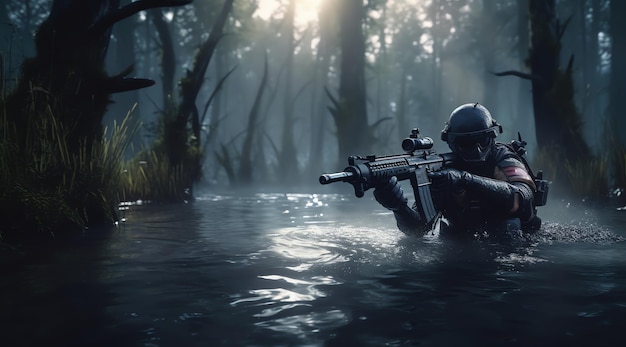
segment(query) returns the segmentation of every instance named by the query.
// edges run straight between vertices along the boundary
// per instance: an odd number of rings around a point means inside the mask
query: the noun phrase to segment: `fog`
[[[414,127],[435,140],[434,149],[439,152],[450,151],[440,139],[440,132],[451,111],[460,104],[474,101],[484,104],[504,129],[498,140],[508,142],[520,133],[528,143],[528,152],[531,159],[537,150],[530,81],[513,76],[495,76],[499,71],[528,71],[525,61],[528,56],[528,10],[526,1],[501,0],[497,1],[382,0],[363,2],[365,19],[362,24],[365,42],[366,67],[364,71],[368,125],[373,137],[369,150],[377,154],[402,153],[400,142]],[[295,0],[294,32],[288,31],[288,0],[236,1],[216,51],[209,65],[201,93],[195,103],[203,119],[203,133],[210,142],[205,149],[204,181],[212,186],[230,183],[215,155],[223,145],[234,154],[241,153],[244,134],[250,130],[249,117],[262,77],[265,56],[268,63],[268,81],[261,104],[259,120],[252,126],[256,132],[253,151],[256,165],[263,166],[267,176],[255,178],[257,184],[276,182],[284,134],[292,135],[296,156],[290,159],[296,161],[305,183],[314,180],[322,172],[342,170],[344,164],[339,156],[336,124],[328,108],[331,104],[329,94],[336,98],[340,84],[341,36],[337,0]],[[591,2],[557,1],[557,15],[562,21],[571,18],[562,38],[561,59],[563,65],[574,54],[575,102],[583,119],[585,139],[595,151],[601,150],[608,101],[609,61],[607,46],[608,6],[606,1]],[[136,102],[134,116],[144,124],[135,148],[149,146],[155,135],[153,130],[164,107],[162,59],[164,44],[153,26],[152,13],[141,13],[115,26],[106,58],[108,73],[113,75],[133,64],[133,76],[154,79],[154,86],[133,92],[115,94],[105,118],[106,126],[123,118]],[[174,81],[178,82],[193,65],[196,49],[207,39],[222,2],[196,0],[191,5],[162,10],[173,39],[176,65]],[[32,36],[37,25],[44,19],[52,1],[3,1],[2,9],[10,24],[3,27],[4,44],[9,36],[12,66],[5,74],[17,76],[16,62],[32,54]],[[291,36],[293,40],[293,65],[289,65],[290,41]],[[293,127],[284,132],[286,119],[291,119]],[[219,91],[210,98],[227,74]],[[180,92],[176,82],[173,98]],[[366,136],[355,132],[352,137]]]

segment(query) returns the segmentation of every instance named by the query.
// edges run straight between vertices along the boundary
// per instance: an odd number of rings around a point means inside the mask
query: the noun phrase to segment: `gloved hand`
[[[433,200],[437,199],[440,204],[445,204],[452,200],[452,196],[465,190],[471,191],[474,196],[485,202],[488,202],[491,208],[506,212],[510,212],[515,205],[515,194],[520,193],[520,189],[508,182],[503,181],[471,174],[468,172],[450,168],[447,168],[439,171],[428,173],[428,175],[431,179],[431,193],[433,196]]]
[[[376,200],[384,207],[390,210],[395,211],[399,210],[401,207],[406,205],[407,201],[403,194],[403,191],[400,184],[395,176],[392,176],[387,183],[376,188],[373,193]]]
[[[472,175],[468,172],[456,169],[451,168],[447,168],[439,171],[431,172],[427,174],[431,181],[431,190],[457,192],[459,192],[466,188],[468,184],[472,179]]]
[[[433,201],[438,208],[444,210],[453,202],[453,195],[459,193],[464,190],[467,185],[468,177],[472,177],[468,172],[450,168],[446,168],[439,171],[431,172],[427,174],[431,181],[431,185],[430,189]]]

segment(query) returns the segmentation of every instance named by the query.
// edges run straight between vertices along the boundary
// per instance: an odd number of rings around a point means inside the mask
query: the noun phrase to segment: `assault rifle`
[[[449,165],[455,157],[453,153],[436,154],[433,149],[433,140],[429,137],[421,137],[418,129],[414,128],[409,136],[402,141],[403,154],[379,156],[371,155],[364,157],[351,155],[348,159],[348,166],[341,172],[323,174],[319,178],[319,182],[324,185],[340,181],[349,183],[354,187],[355,195],[360,198],[364,196],[364,192],[387,182],[392,176],[396,176],[399,181],[409,179],[412,186],[418,212],[422,221],[430,222],[437,216],[438,212],[433,204],[430,188],[431,183],[426,173],[432,171],[437,171]]]
[[[409,179],[413,189],[416,207],[421,219],[429,223],[437,216],[438,212],[433,204],[430,188],[431,183],[427,175],[428,172],[437,171],[450,166],[456,156],[452,153],[437,154],[432,150],[433,140],[429,137],[420,137],[418,128],[414,128],[409,136],[402,141],[402,148],[405,152],[404,154],[380,156],[371,155],[364,157],[351,155],[348,159],[348,166],[341,172],[323,174],[319,178],[319,182],[323,185],[341,181],[349,183],[354,187],[355,195],[360,198],[364,196],[364,192],[370,189],[386,183],[392,176],[396,176],[399,181]],[[514,140],[509,144],[505,144],[519,156],[532,178],[537,188],[534,194],[534,207],[546,205],[549,188],[549,182],[543,178],[543,173],[540,169],[536,176],[532,171],[525,157],[525,147],[527,143],[521,139],[521,135],[518,132],[518,140]]]

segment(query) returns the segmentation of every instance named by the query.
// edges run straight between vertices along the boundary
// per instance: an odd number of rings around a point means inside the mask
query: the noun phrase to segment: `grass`
[[[122,200],[127,201],[145,200],[152,201],[165,201],[174,200],[179,201],[185,199],[184,193],[185,189],[184,184],[185,178],[183,165],[179,165],[172,167],[166,155],[153,149],[143,151],[130,161],[124,164],[122,179],[119,189]]]
[[[608,140],[607,142],[610,148],[610,156],[612,167],[613,179],[615,188],[626,189],[626,144],[622,143],[618,138],[615,132],[616,127],[612,127],[608,126],[610,127],[606,127],[608,135]]]
[[[565,167],[571,183],[571,191],[576,196],[594,199],[598,199],[606,197],[609,191],[609,161],[607,156],[601,157],[593,157],[587,160],[578,160],[575,164],[565,163]]]
[[[87,226],[111,223],[117,219],[117,208],[120,198],[119,191],[122,175],[125,151],[138,127],[129,125],[130,112],[120,124],[115,124],[111,130],[105,129],[101,140],[89,145],[83,141],[77,148],[69,148],[66,139],[70,131],[55,117],[50,108],[31,122],[25,132],[26,136],[22,138],[15,126],[7,120],[7,112],[4,101],[0,113],[0,204],[5,207],[0,212],[4,221],[0,229],[0,240],[27,239],[47,239],[73,231],[82,230]]]
[[[133,137],[139,131],[139,125],[130,123],[132,109],[120,124],[114,123],[113,128],[105,128],[101,140],[89,145],[83,142],[77,149],[70,149],[66,141],[69,132],[50,110],[27,128],[26,138],[20,141],[17,129],[7,119],[4,102],[0,118],[0,205],[7,206],[0,211],[4,223],[0,227],[0,240],[49,239],[73,231],[84,230],[87,226],[113,223],[117,218],[117,209],[121,201],[149,200],[164,201],[182,201],[189,198],[185,190],[187,179],[183,165],[172,166],[164,152],[154,149],[141,151],[131,160],[125,161],[125,154]]]
[[[586,158],[580,158],[574,163],[564,160],[557,149],[552,148],[539,150],[533,161],[533,168],[544,170],[544,177],[552,182],[556,190],[577,198],[589,199],[597,201],[607,197],[611,188],[626,188],[626,147],[617,141],[609,141],[607,150],[602,155],[593,155]]]

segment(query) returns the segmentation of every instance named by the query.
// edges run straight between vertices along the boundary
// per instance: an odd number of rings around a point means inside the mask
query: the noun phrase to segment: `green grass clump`
[[[125,163],[120,188],[120,193],[122,200],[127,201],[145,200],[152,201],[177,201],[184,200],[185,184],[185,179],[184,170],[182,165],[171,166],[167,156],[161,152],[152,149],[143,151],[130,161]]]
[[[544,173],[544,177],[553,183],[554,191],[570,197],[596,200],[607,197],[609,192],[609,187],[612,156],[607,154],[596,156],[581,157],[573,163],[563,159],[563,157],[559,150],[554,148],[543,148],[538,152],[533,161],[533,167],[542,169]]]
[[[616,135],[613,131],[609,131],[608,134],[608,142],[610,149],[610,156],[612,167],[611,171],[613,174],[614,188],[626,189],[626,145],[619,140]],[[608,129],[615,129],[613,127]]]
[[[128,115],[120,125],[115,124],[110,133],[106,128],[101,139],[89,145],[83,141],[75,148],[70,148],[66,140],[70,131],[50,111],[31,118],[26,131],[19,131],[7,118],[7,111],[3,106],[0,115],[0,205],[5,206],[0,212],[3,222],[0,228],[0,239],[5,240],[43,238],[45,239],[83,229],[88,226],[111,223],[116,220],[124,153],[137,127],[131,127],[128,122]]]
[[[606,197],[609,191],[609,161],[607,157],[597,157],[593,156],[587,160],[578,160],[575,164],[565,163],[567,174],[571,183],[571,189],[573,194],[579,197],[595,199]]]
[[[155,138],[149,149],[144,149],[137,153],[133,159],[125,163],[120,189],[122,200],[131,202],[138,200],[157,202],[161,203],[189,201],[192,197],[192,188],[201,176],[200,164],[203,153],[198,147],[196,139],[189,133],[188,129],[178,127],[172,120],[175,115],[163,113],[151,130]]]

